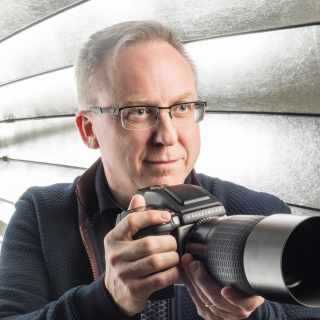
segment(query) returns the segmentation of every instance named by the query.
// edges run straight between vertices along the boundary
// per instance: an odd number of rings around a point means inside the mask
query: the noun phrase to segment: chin
[[[146,187],[154,185],[174,185],[181,184],[184,182],[185,178],[182,179],[177,177],[171,176],[160,176],[154,177],[150,177],[150,179],[145,180],[143,184],[144,184],[144,187]]]

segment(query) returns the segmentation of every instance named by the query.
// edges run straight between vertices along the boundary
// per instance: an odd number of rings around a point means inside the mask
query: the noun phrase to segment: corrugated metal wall
[[[81,144],[71,117],[54,118],[59,115],[73,113],[76,108],[72,65],[76,54],[82,42],[93,32],[103,27],[125,20],[155,19],[170,25],[183,39],[198,69],[200,95],[209,102],[209,107],[212,112],[202,124],[202,152],[197,167],[198,171],[243,184],[255,189],[271,192],[290,202],[313,207],[320,207],[319,193],[320,123],[319,113],[320,91],[319,55],[320,27],[320,2],[316,0],[190,0],[126,0],[110,1],[94,0],[88,1],[54,0],[5,0],[0,3],[0,220],[7,222],[13,210],[13,203],[29,185],[42,185],[71,180],[78,175],[98,157],[98,153],[90,151]]]

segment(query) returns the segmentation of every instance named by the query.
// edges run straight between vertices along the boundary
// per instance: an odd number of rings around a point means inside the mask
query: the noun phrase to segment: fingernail
[[[221,294],[223,297],[231,299],[229,298],[232,297],[232,288],[230,287],[225,287],[221,289]],[[230,292],[231,289],[231,294]]]
[[[171,218],[171,214],[168,212],[163,212],[161,215],[162,219],[165,221],[169,221]]]

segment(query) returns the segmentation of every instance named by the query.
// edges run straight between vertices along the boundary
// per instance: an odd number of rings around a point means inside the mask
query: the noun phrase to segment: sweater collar
[[[95,178],[95,187],[97,198],[99,210],[100,214],[104,214],[106,212],[112,212],[117,214],[128,208],[121,208],[121,207],[114,198],[111,191],[107,181],[105,175],[102,162],[100,160],[97,167]],[[198,180],[194,168],[185,180],[184,184],[189,184],[200,185]]]
[[[124,210],[116,201],[113,196],[109,186],[106,179],[103,167],[102,162],[100,161],[97,168],[95,179],[95,189],[96,191],[98,204],[100,213],[102,214],[107,211],[110,212],[119,213]]]

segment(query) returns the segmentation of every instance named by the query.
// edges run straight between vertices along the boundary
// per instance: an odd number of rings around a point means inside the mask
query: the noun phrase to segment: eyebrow
[[[128,100],[124,103],[121,105],[126,106],[155,106],[158,104],[154,101],[153,101],[141,98],[142,99],[136,98],[133,100]],[[191,99],[192,96],[194,96],[194,93],[188,92],[176,97],[170,105],[180,102],[187,99]],[[198,99],[197,95],[196,98],[191,100],[195,100]]]
[[[192,98],[195,94],[197,96],[193,99],[191,100],[195,100],[198,99],[197,93],[187,92],[185,92],[185,93],[179,96],[175,99],[175,101],[179,101],[187,99],[191,99],[191,96]]]
[[[129,100],[122,104],[122,105],[127,106],[144,106],[142,105],[150,106],[154,106],[158,103],[153,102],[149,100],[142,99],[140,100]]]

